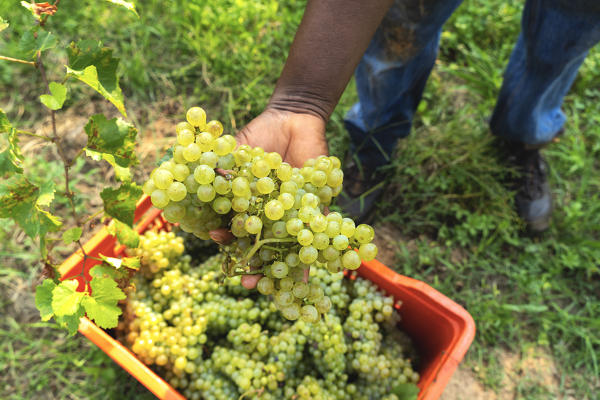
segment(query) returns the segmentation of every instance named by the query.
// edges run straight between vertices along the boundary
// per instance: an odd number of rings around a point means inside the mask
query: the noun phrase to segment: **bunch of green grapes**
[[[184,248],[183,239],[175,236],[172,232],[165,232],[157,233],[149,230],[145,235],[141,236],[138,248],[132,249],[133,255],[140,257],[142,268],[154,273],[161,269],[167,268],[171,262],[178,259],[182,255]]]
[[[354,221],[335,212],[325,215],[326,208],[342,190],[343,175],[338,158],[323,156],[308,160],[302,168],[295,168],[283,161],[277,152],[268,153],[259,147],[237,146],[234,136],[224,135],[221,123],[215,120],[207,122],[205,110],[193,106],[186,114],[187,120],[176,125],[177,143],[173,149],[173,157],[154,170],[143,187],[155,206],[162,209],[165,218],[201,239],[209,239],[209,231],[219,228],[228,228],[235,237],[235,241],[223,247],[227,257],[222,269],[226,276],[231,277],[246,274],[260,274],[264,276],[257,282],[257,290],[264,295],[272,295],[275,306],[289,320],[301,319],[306,322],[316,322],[332,307],[332,301],[320,286],[306,281],[309,268],[325,269],[333,274],[344,269],[355,270],[365,261],[374,260],[378,249],[373,243],[374,229],[366,224],[355,225]]]
[[[221,267],[227,256],[221,253],[196,266],[189,255],[185,254],[171,261],[166,268],[147,268],[156,273],[135,275],[133,280],[135,291],[130,292],[125,315],[123,340],[142,361],[152,366],[173,386],[178,389],[190,400],[227,400],[241,398],[259,398],[265,400],[334,399],[399,399],[394,393],[398,383],[416,383],[420,377],[411,367],[411,346],[406,337],[397,327],[398,315],[394,309],[394,299],[380,292],[374,284],[360,278],[347,279],[342,272],[330,273],[322,267],[310,270],[311,285],[316,285],[332,299],[332,306],[318,322],[287,321],[268,297],[241,287],[239,275],[221,283]],[[168,233],[150,234],[143,235],[144,240]]]

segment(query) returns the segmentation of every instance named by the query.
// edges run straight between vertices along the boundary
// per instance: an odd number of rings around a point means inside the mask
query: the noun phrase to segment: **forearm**
[[[289,53],[287,60],[268,107],[283,110],[317,115],[327,121],[338,101],[378,26],[394,0],[309,0],[304,15]]]

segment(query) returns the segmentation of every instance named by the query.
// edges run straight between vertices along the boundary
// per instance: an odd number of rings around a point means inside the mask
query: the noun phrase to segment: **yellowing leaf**
[[[51,95],[45,94],[40,96],[40,101],[47,107],[52,110],[57,110],[61,109],[66,99],[67,90],[66,86],[56,82],[50,82],[49,87]]]
[[[59,316],[72,315],[76,313],[81,301],[85,294],[84,292],[77,292],[78,282],[75,280],[64,280],[52,290],[52,305],[55,315]]]
[[[48,321],[54,314],[52,307],[52,291],[56,288],[56,284],[50,279],[45,279],[42,284],[36,287],[35,304],[40,313],[42,321]]]

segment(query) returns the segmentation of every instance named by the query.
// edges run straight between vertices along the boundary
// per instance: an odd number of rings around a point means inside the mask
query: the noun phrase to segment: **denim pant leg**
[[[491,132],[506,139],[532,145],[539,145],[551,141],[561,130],[566,120],[564,113],[560,109],[564,97],[573,83],[579,68],[588,52],[600,39],[600,2],[593,0],[528,0],[524,8],[521,25],[522,30],[505,71],[503,83],[490,123]]]
[[[426,83],[437,56],[441,27],[462,0],[396,0],[382,21],[355,72],[355,76],[359,101],[350,109],[345,118],[345,125],[351,137],[351,154],[363,165],[369,169],[377,167],[389,162],[398,139],[405,137],[409,134],[414,113],[420,100]]]

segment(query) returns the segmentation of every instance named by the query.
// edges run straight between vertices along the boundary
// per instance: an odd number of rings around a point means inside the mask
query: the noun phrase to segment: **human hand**
[[[305,161],[328,153],[327,143],[325,137],[325,122],[322,118],[309,114],[304,114],[272,109],[267,109],[254,119],[237,134],[236,138],[239,144],[246,144],[252,147],[261,147],[267,152],[278,152],[282,157],[284,161],[295,167],[302,167]],[[235,238],[225,227],[210,232],[211,238],[217,243],[226,244]],[[262,275],[243,275],[241,281],[242,285],[249,289],[255,288]],[[308,269],[305,274],[305,281],[308,277]]]
[[[266,109],[239,132],[236,137],[239,144],[246,144],[252,147],[261,147],[267,152],[276,152],[280,154],[284,161],[295,167],[301,168],[305,161],[329,153],[325,136],[325,121],[320,117],[313,115],[273,109]]]

